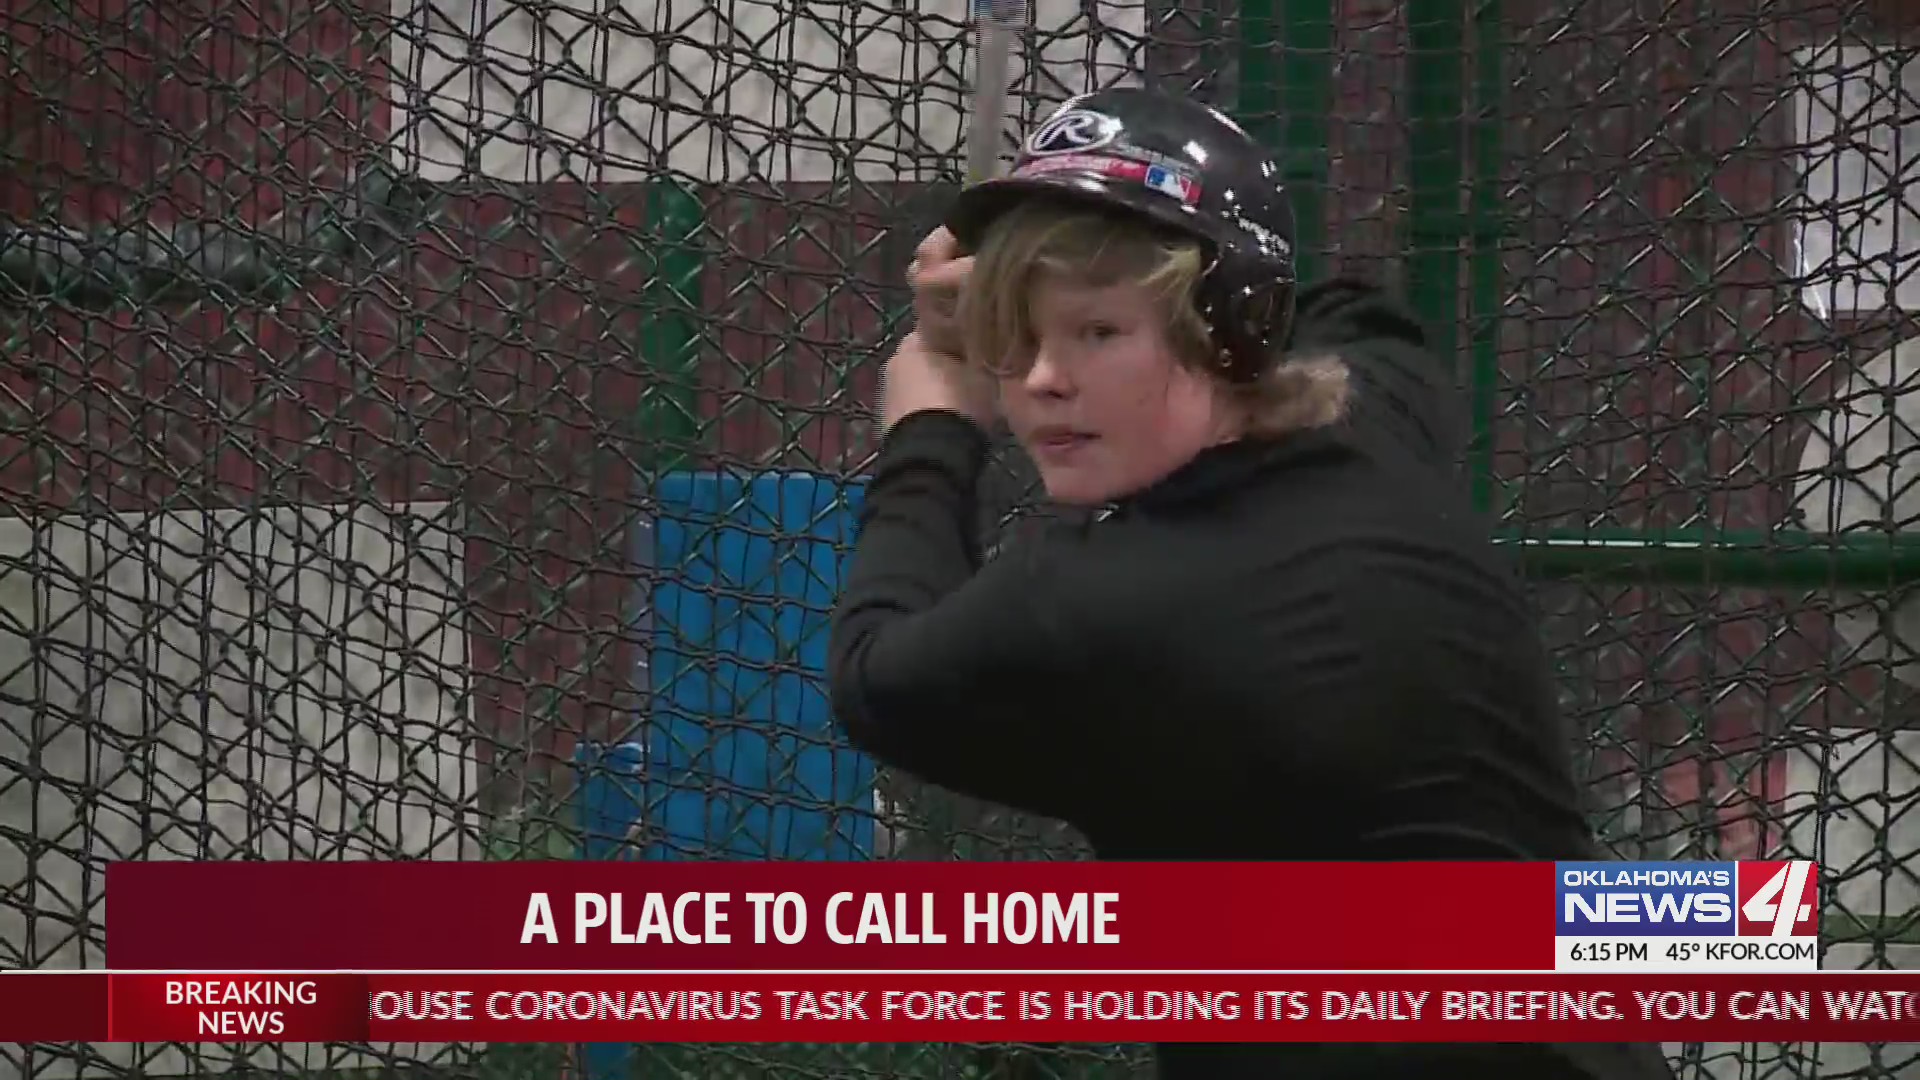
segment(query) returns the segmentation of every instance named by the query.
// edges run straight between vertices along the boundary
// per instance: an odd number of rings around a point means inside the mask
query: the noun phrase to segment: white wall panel
[[[603,10],[577,0],[533,8],[506,0],[395,0],[394,37],[394,163],[429,180],[482,176],[508,181],[631,181],[655,178],[662,166],[691,179],[716,182],[936,180],[941,159],[957,171],[972,60],[965,0],[935,0],[909,5],[821,0],[621,0]],[[1129,79],[1142,63],[1145,0],[1036,0],[1033,27],[1013,65],[1017,92],[1031,105]]]
[[[1885,306],[1920,311],[1920,62],[1912,59],[1911,50],[1865,45],[1834,45],[1793,54],[1802,81],[1792,101],[1805,201],[1799,232],[1803,303],[1820,315],[1875,311]]]
[[[0,906],[0,966],[101,967],[104,867],[108,861],[252,857],[332,860],[477,855],[476,764],[465,715],[468,677],[460,529],[443,504],[391,509],[306,507],[0,521],[0,890],[15,899]],[[138,1052],[148,1072],[166,1075],[224,1067],[216,1052],[194,1063],[119,1045],[97,1048],[107,1061],[130,1062]],[[321,1062],[322,1048],[290,1047],[251,1055],[256,1066],[277,1060]],[[0,1054],[0,1075],[18,1075],[22,1059],[13,1047]],[[39,1080],[66,1074],[41,1060],[34,1067]]]

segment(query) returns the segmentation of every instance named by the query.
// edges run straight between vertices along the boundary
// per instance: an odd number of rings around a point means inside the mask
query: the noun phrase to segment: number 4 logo
[[[1807,886],[1812,864],[1805,860],[1794,860],[1781,867],[1746,901],[1741,910],[1742,917],[1750,922],[1771,923],[1770,937],[1791,937],[1796,923],[1811,917],[1812,907],[1807,901]]]

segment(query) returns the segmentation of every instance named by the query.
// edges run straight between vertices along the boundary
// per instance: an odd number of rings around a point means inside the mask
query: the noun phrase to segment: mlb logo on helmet
[[[1197,201],[1199,194],[1199,185],[1191,176],[1157,165],[1147,169],[1144,179],[1146,186],[1164,194],[1180,200],[1184,204],[1191,205]]]

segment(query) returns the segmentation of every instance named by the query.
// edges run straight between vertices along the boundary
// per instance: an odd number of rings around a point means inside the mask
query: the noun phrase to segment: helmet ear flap
[[[1294,310],[1294,283],[1286,280],[1243,280],[1247,275],[1234,275],[1229,260],[1218,260],[1207,275],[1200,308],[1214,334],[1224,375],[1232,382],[1254,382],[1271,366],[1289,337]]]

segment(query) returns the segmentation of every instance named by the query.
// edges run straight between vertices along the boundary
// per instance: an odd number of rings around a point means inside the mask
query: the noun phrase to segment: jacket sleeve
[[[974,537],[975,489],[988,450],[985,436],[970,422],[953,413],[927,412],[906,417],[887,435],[860,512],[860,531],[833,618],[828,670],[834,716],[852,743],[880,760],[956,791],[1040,813],[1061,813],[1074,769],[1069,768],[1086,708],[1051,708],[1084,671],[1071,606],[1040,542],[1019,545],[981,569]]]
[[[1345,357],[1359,384],[1352,422],[1366,434],[1384,437],[1427,462],[1451,468],[1464,449],[1465,418],[1451,369],[1452,358],[1435,355],[1425,330],[1414,315],[1377,286],[1349,279],[1334,279],[1301,292],[1291,348],[1296,352],[1324,349]]]

